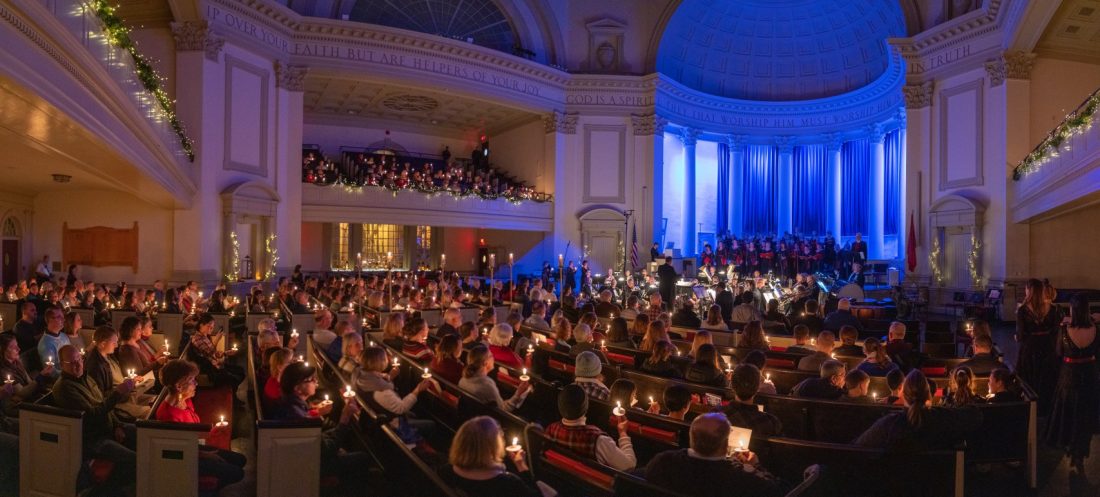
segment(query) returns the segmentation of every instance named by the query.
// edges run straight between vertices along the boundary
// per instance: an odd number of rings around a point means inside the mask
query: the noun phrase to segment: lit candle
[[[375,342],[371,341],[369,341],[369,345],[372,347],[376,346],[375,345]]]
[[[655,401],[653,396],[648,397],[649,403],[651,405],[655,403]]]
[[[304,362],[304,355],[299,355],[298,360],[300,362]]]
[[[811,338],[811,345],[816,346],[816,340],[815,338]]]
[[[323,402],[326,403],[330,402],[329,396],[328,394],[324,394],[324,398]]]
[[[220,420],[214,425],[217,427],[224,427],[228,426],[228,422],[225,419],[225,415],[221,415],[219,416]]]
[[[737,447],[734,450],[735,453],[743,453],[747,451],[745,447],[745,442],[743,439],[739,439]]]
[[[506,447],[506,451],[516,453],[514,452],[518,452],[523,449],[519,444],[519,437],[513,437],[512,444]]]
[[[533,353],[534,349],[533,345],[528,345],[527,348],[527,354],[530,355]]]
[[[355,397],[356,395],[351,386],[350,385],[346,385],[343,393],[343,397],[347,399]]]
[[[426,366],[424,369],[424,373],[421,375],[423,379],[427,379],[432,377],[432,376],[428,368]]]
[[[52,357],[53,356],[48,356],[47,360],[45,364],[49,367],[54,365],[54,363]]]
[[[393,363],[393,367],[398,367],[400,363],[398,358],[394,358]]]
[[[527,370],[526,368],[522,368],[522,373],[520,377],[518,378],[522,381],[525,382],[530,380],[530,378],[527,374]]]
[[[616,416],[622,416],[625,414],[625,410],[621,407],[621,401],[616,401],[616,406],[613,410],[613,414]]]
[[[5,384],[10,384],[14,383],[14,381],[9,373],[6,377]]]
[[[291,337],[293,338],[297,338],[299,335],[299,333],[295,330],[297,329],[292,329]]]
[[[128,378],[132,380],[136,378],[136,373],[135,369],[129,369],[128,368],[127,373]]]
[[[872,399],[873,401],[877,401],[877,393],[873,392],[871,393]]]
[[[514,263],[514,257],[512,252],[509,252],[509,265],[513,265]]]
[[[765,376],[765,381],[770,382],[770,373],[766,373]]]
[[[232,351],[236,352],[237,350],[238,352],[238,344],[234,343],[233,343],[232,347]]]
[[[606,340],[601,340],[601,347],[602,349],[606,349]]]

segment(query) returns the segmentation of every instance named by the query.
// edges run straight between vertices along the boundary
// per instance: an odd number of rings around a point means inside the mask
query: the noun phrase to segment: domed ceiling
[[[840,95],[862,87],[873,81],[885,71],[889,59],[885,39],[905,35],[904,17],[897,0],[683,0],[665,28],[658,51],[657,70],[687,87],[713,95],[747,100],[768,101],[806,100]]]

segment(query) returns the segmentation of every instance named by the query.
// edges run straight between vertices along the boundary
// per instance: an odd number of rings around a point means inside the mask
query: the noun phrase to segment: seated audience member
[[[379,413],[386,414],[396,417],[408,414],[416,404],[419,394],[434,387],[430,379],[425,379],[419,382],[410,393],[402,397],[397,393],[393,381],[399,374],[399,367],[390,365],[385,349],[378,347],[368,347],[363,350],[360,361],[361,367],[353,375],[352,379],[365,402]],[[402,418],[410,425],[419,430],[430,430],[434,428],[433,421]]]
[[[757,367],[758,371],[763,372],[766,365],[766,355],[763,351],[757,350],[752,350],[742,360],[742,364],[750,364]],[[777,393],[775,385],[766,374],[765,374],[759,386],[757,393],[772,395]]]
[[[611,320],[607,338],[607,346],[628,349],[638,349],[630,338],[626,320],[622,317],[616,317]]]
[[[667,329],[666,322],[659,320],[650,320],[645,333],[642,339],[639,349],[648,352],[652,351],[656,343],[660,341],[671,341]]]
[[[948,392],[945,392],[944,399],[944,406],[949,407],[961,407],[977,403],[981,403],[982,399],[975,394],[973,387],[974,373],[968,368],[964,366],[960,366],[951,371]]]
[[[514,368],[519,368],[523,367],[523,361],[513,349],[511,345],[514,335],[513,327],[505,323],[493,325],[488,337],[489,345],[488,347],[495,361],[502,365]]]
[[[269,355],[268,364],[269,375],[264,385],[262,396],[263,407],[266,411],[270,412],[278,407],[283,395],[280,382],[281,375],[285,368],[294,361],[294,351],[288,348],[281,347],[276,349]]]
[[[442,337],[437,345],[436,352],[430,367],[432,372],[450,383],[457,385],[461,379],[464,366],[460,360],[463,349],[459,345],[459,339],[457,335],[449,334]],[[475,346],[471,350],[479,347]]]
[[[142,337],[140,328],[141,320],[135,316],[131,316],[124,319],[119,328],[119,340],[120,344],[116,352],[119,367],[124,371],[134,370],[136,374],[141,375],[160,368],[168,361],[169,357],[163,354],[155,354],[141,342]]]
[[[36,346],[36,340],[38,333],[37,320],[38,314],[38,310],[34,302],[28,299],[21,307],[21,319],[17,321],[11,331],[17,339],[21,352],[34,349]]]
[[[80,330],[84,325],[81,314],[71,311],[66,314],[65,321],[65,328],[64,332],[68,337],[69,343],[81,350],[86,350],[87,346],[84,342],[83,338],[80,334]],[[54,355],[54,362],[57,362],[56,355]]]
[[[345,337],[358,334],[349,321],[339,321],[334,328],[335,338],[323,349],[326,356],[332,363],[339,363],[341,359],[346,356],[343,352]]]
[[[650,354],[641,365],[641,370],[649,374],[666,378],[678,379],[682,377],[680,370],[672,361],[671,358],[675,349],[674,345],[669,340],[663,340],[656,343],[652,349]]]
[[[675,327],[697,329],[701,327],[702,322],[694,310],[694,305],[691,299],[683,298],[678,308],[671,317],[671,325]]]
[[[1024,399],[1020,391],[1019,382],[1015,374],[1006,368],[1002,368],[994,369],[990,374],[988,384],[988,391],[993,397],[987,397],[988,403],[997,403],[1018,402]]]
[[[970,369],[975,376],[983,376],[987,375],[996,369],[1004,367],[1000,360],[996,358],[992,352],[993,342],[988,336],[982,335],[978,335],[973,341],[972,345],[974,353],[971,358],[959,364],[957,367],[966,367]]]
[[[765,326],[773,326],[777,328],[783,328],[782,334],[785,333],[793,327],[790,319],[786,315],[779,311],[779,302],[775,299],[768,299],[766,307],[766,311],[764,315],[764,320]]]
[[[43,333],[38,341],[37,348],[39,359],[39,364],[44,364],[48,361],[56,363],[57,352],[62,346],[70,344],[69,336],[64,333],[65,318],[63,310],[59,307],[48,307],[45,312],[45,328]],[[51,374],[55,377],[57,373],[55,369]]]
[[[842,326],[847,325],[851,326],[858,331],[862,329],[862,325],[856,317],[851,313],[851,301],[848,299],[841,299],[838,303],[838,309],[825,317],[823,324],[823,329],[835,332],[838,332]]]
[[[115,467],[111,476],[113,480],[124,484],[133,482],[136,475],[136,457],[135,453],[136,437],[133,425],[125,424],[117,417],[115,407],[128,400],[135,383],[129,379],[125,379],[105,394],[91,377],[84,373],[84,357],[72,344],[59,349],[59,357],[61,373],[53,386],[52,394],[54,403],[57,407],[83,412],[83,444],[84,456],[106,459],[114,463]]]
[[[627,432],[628,421],[623,417],[617,427],[619,436],[618,443],[597,427],[587,424],[586,415],[589,407],[588,394],[579,385],[566,385],[558,395],[558,408],[562,419],[549,425],[545,432],[547,437],[581,455],[595,460],[599,463],[620,471],[629,471],[635,468],[637,462],[630,437]]]
[[[449,452],[449,465],[441,469],[440,476],[448,485],[461,491],[464,495],[475,496],[542,497],[541,493],[534,483],[526,463],[523,451],[506,452],[503,430],[495,419],[487,416],[478,416],[463,423],[455,433]],[[516,468],[517,473],[509,473],[503,462],[506,454]]]
[[[545,330],[547,331],[551,329],[550,324],[545,320],[546,308],[546,303],[540,300],[536,300],[531,303],[531,314],[523,322],[524,326],[540,330]]]
[[[594,341],[594,336],[591,328],[586,324],[580,323],[573,328],[573,335],[575,343],[571,348],[569,352],[571,356],[576,356],[584,352],[591,352],[597,356],[602,363],[609,363],[602,351]]]
[[[427,322],[420,318],[413,318],[406,322],[404,330],[404,338],[402,348],[402,353],[408,356],[422,366],[430,363],[433,358],[432,350],[426,345],[429,329]]]
[[[846,394],[843,388],[845,377],[845,364],[835,360],[827,360],[820,366],[820,378],[809,378],[801,382],[792,390],[792,394],[797,397],[808,398],[815,398],[829,400],[838,400]]]
[[[701,497],[725,497],[734,492],[739,496],[782,497],[786,492],[788,486],[764,470],[754,454],[747,452],[735,454],[733,459],[727,458],[731,428],[727,419],[720,413],[707,413],[694,418],[690,430],[690,448],[667,451],[656,455],[646,467],[645,476],[650,483],[686,495]]]
[[[782,425],[779,419],[774,415],[760,411],[754,403],[755,396],[759,392],[762,376],[759,370],[754,365],[743,363],[735,368],[731,376],[730,386],[735,396],[724,409],[724,413],[731,425],[752,430],[753,436],[767,437],[780,435],[782,431]]]
[[[662,397],[662,401],[668,417],[672,419],[685,420],[690,408],[692,401],[692,396],[690,390],[686,387],[677,383],[672,383],[665,388]]]
[[[602,363],[598,355],[591,351],[585,351],[575,357],[574,385],[578,386],[590,396],[599,400],[607,400],[610,394],[610,390],[602,381]]]
[[[621,314],[621,308],[612,301],[613,294],[611,290],[605,289],[599,293],[599,300],[595,307],[595,314],[600,318],[611,318]]]
[[[797,317],[792,320],[793,325],[801,324],[808,327],[810,336],[815,336],[825,329],[824,319],[818,313],[819,310],[818,301],[810,299],[805,302],[804,310]]]
[[[864,347],[857,345],[859,332],[853,327],[846,325],[841,327],[839,334],[842,344],[833,350],[837,355],[847,357],[865,357]]]
[[[906,325],[898,321],[893,321],[888,328],[887,337],[888,341],[885,346],[887,354],[893,357],[900,357],[905,354],[913,352],[913,346],[904,339],[907,332]]]
[[[629,329],[629,333],[633,339],[639,342],[644,338],[649,328],[650,320],[649,315],[643,312],[638,314],[630,324]]]
[[[737,348],[751,349],[765,351],[769,350],[769,346],[761,325],[759,321],[750,321],[744,327],[737,343]]]
[[[830,360],[832,355],[835,344],[835,335],[830,331],[822,331],[818,336],[816,340],[816,352],[800,359],[798,365],[797,369],[803,371],[818,371],[824,362]]]
[[[569,342],[572,338],[573,334],[573,328],[571,324],[568,320],[564,318],[553,324],[554,340],[553,349],[558,352],[567,353],[571,352],[571,346]]]
[[[964,352],[964,357],[971,357],[977,353],[974,349],[974,340],[982,335],[990,339],[990,348],[989,353],[1000,362],[1004,354],[993,340],[991,326],[987,321],[981,320],[973,320],[969,326],[963,328],[963,332],[971,339],[966,344]]]
[[[942,450],[954,448],[968,434],[979,427],[981,423],[981,413],[974,408],[970,407],[956,409],[934,408],[930,406],[932,398],[928,380],[922,372],[914,370],[907,375],[902,388],[902,397],[907,410],[903,412],[892,412],[879,419],[853,442],[856,445],[909,453],[932,450]]]
[[[322,308],[314,312],[314,328],[312,331],[312,335],[315,342],[322,347],[322,350],[332,343],[339,335],[331,329],[334,321],[333,313],[326,308]]]
[[[848,372],[845,376],[844,387],[846,394],[843,399],[847,401],[861,403],[868,403],[872,401],[868,394],[870,383],[870,376],[866,373],[858,369],[855,369]]]
[[[236,365],[227,363],[228,358],[236,354],[236,351],[226,347],[224,352],[217,350],[217,344],[225,338],[224,330],[219,330],[215,333],[215,322],[212,315],[205,313],[199,317],[195,332],[191,338],[190,356],[198,365],[202,374],[206,375],[217,385],[229,386],[235,391],[246,376],[243,368]]]
[[[729,374],[724,372],[718,361],[718,356],[717,349],[711,344],[702,344],[697,351],[697,356],[694,361],[687,369],[684,375],[684,379],[689,382],[707,385],[722,388],[729,388]]]
[[[621,378],[614,381],[610,387],[610,394],[608,400],[610,403],[620,402],[624,408],[632,408],[645,410],[652,414],[659,414],[660,410],[660,405],[655,400],[651,400],[645,408],[637,407],[638,400],[637,395],[637,387],[635,383],[628,379]]]
[[[45,366],[43,370],[32,377],[21,361],[20,352],[17,339],[14,334],[0,334],[0,378],[12,380],[12,391],[11,400],[4,405],[7,409],[6,414],[12,417],[18,417],[18,413],[14,407],[19,403],[26,400],[33,400],[37,397],[46,393],[54,381],[53,376],[55,369],[53,365]],[[54,356],[54,362],[56,365],[59,356]],[[1,419],[4,413],[0,413]]]
[[[735,323],[748,323],[754,321],[763,321],[763,316],[753,301],[754,297],[752,291],[746,291],[741,294],[739,305],[735,306],[731,312],[731,321]]]
[[[889,372],[886,376],[887,385],[889,389],[889,394],[881,399],[880,402],[890,405],[903,405],[902,393],[902,389],[905,378],[905,374],[900,371],[900,369],[896,369]]]
[[[643,313],[640,312],[640,301],[637,295],[632,294],[627,297],[626,306],[621,312],[619,316],[627,320],[633,320]]]
[[[459,329],[459,334],[461,341],[462,347],[465,351],[477,345],[482,343],[480,333],[479,335],[475,322],[469,321],[462,324]]]
[[[495,367],[494,357],[488,348],[484,346],[473,347],[468,353],[466,365],[462,372],[462,378],[457,382],[457,386],[482,402],[494,405],[503,411],[511,412],[519,408],[525,400],[530,389],[530,382],[521,382],[510,399],[505,400],[501,397],[497,383],[487,376]]]
[[[885,347],[877,338],[871,337],[864,340],[864,350],[866,358],[856,368],[872,377],[883,377],[888,375],[891,371],[895,371],[900,369],[897,364],[893,362],[887,353]]]
[[[166,363],[160,370],[160,381],[167,391],[155,414],[155,419],[159,421],[186,423],[203,423],[196,412],[192,400],[196,392],[196,380],[199,370],[195,364],[184,360],[173,360]],[[243,480],[246,457],[238,453],[206,445],[200,445],[198,465],[200,476],[212,476],[217,478],[219,489],[225,486]]]
[[[118,333],[109,326],[99,326],[93,334],[93,344],[86,355],[84,365],[85,376],[89,377],[99,388],[104,395],[108,394],[114,387],[118,378],[119,382],[124,376],[121,368],[115,358],[115,352],[118,347]]]
[[[694,358],[698,356],[698,349],[705,344],[714,344],[712,334],[707,330],[700,330],[695,333],[689,354],[686,356],[690,360],[694,360]]]
[[[792,333],[795,344],[787,348],[785,352],[809,355],[814,353],[816,350],[809,345],[810,333],[810,328],[802,323],[794,326]]]
[[[456,308],[447,308],[443,313],[443,322],[437,329],[435,334],[437,338],[441,338],[447,335],[452,335],[459,336],[459,328],[462,324],[462,320],[461,311]]]
[[[388,314],[382,328],[383,333],[382,338],[383,344],[395,350],[402,350],[404,346],[404,332],[406,322],[404,313],[400,312],[392,312]]]
[[[720,331],[729,331],[729,327],[722,318],[722,311],[720,306],[715,304],[710,306],[707,312],[706,319],[700,326],[700,329]]]
[[[351,374],[359,365],[360,356],[364,347],[363,336],[353,330],[352,332],[345,334],[340,341],[341,342],[340,357],[337,366],[344,374]]]
[[[368,486],[364,469],[369,463],[370,455],[356,448],[354,426],[359,407],[357,402],[348,402],[344,406],[334,427],[323,430],[321,440],[321,471],[323,475],[331,474],[339,477],[341,491],[348,495],[364,495]],[[274,419],[294,420],[311,418],[315,409],[307,401],[315,396],[317,387],[316,368],[303,362],[293,362],[285,368],[280,378],[280,382],[283,395],[280,406],[274,414]],[[330,403],[322,411],[326,414],[333,408]],[[385,357],[383,349],[374,348],[382,352],[383,361]]]

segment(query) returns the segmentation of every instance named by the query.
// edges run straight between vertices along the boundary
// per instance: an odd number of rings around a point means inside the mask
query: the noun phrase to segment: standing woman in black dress
[[[1020,377],[1038,393],[1039,412],[1045,415],[1049,410],[1054,391],[1059,365],[1054,351],[1062,315],[1045,297],[1045,286],[1039,279],[1030,279],[1027,284],[1024,302],[1017,310],[1017,329],[1015,338],[1020,344],[1017,365],[1017,371]]]
[[[1045,438],[1049,444],[1065,450],[1071,461],[1071,466],[1081,474],[1084,470],[1083,460],[1088,457],[1091,439],[1097,431],[1100,414],[1100,389],[1098,385],[1097,353],[1100,347],[1096,339],[1096,325],[1089,313],[1089,304],[1085,293],[1077,293],[1070,299],[1070,316],[1064,320],[1057,344],[1059,355],[1063,363],[1058,378],[1056,392]]]

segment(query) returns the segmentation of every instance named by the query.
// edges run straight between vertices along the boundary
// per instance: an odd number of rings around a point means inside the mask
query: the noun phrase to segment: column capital
[[[214,35],[206,20],[193,21],[171,22],[171,29],[177,51],[205,51],[206,58],[216,61],[224,45],[224,39]]]
[[[577,113],[568,113],[555,111],[548,114],[543,115],[542,119],[544,126],[544,130],[546,134],[557,132],[571,135],[576,133],[576,129],[579,117]]]
[[[677,136],[681,141],[685,147],[695,147],[700,133],[698,129],[690,128],[680,128],[678,131]]]
[[[1004,60],[1002,57],[998,57],[998,58],[984,62],[984,67],[989,80],[989,87],[995,87],[1000,86],[1004,81],[1006,77],[1006,68]]]
[[[825,135],[824,134],[826,150],[830,152],[838,151],[842,148],[843,142],[842,136],[838,133],[829,133]]]
[[[794,138],[791,136],[778,136],[774,138],[774,142],[777,147],[780,154],[789,154],[793,153],[794,143]]]
[[[278,60],[275,64],[276,87],[292,91],[300,92],[304,91],[304,79],[309,69],[307,66],[299,65],[292,65]]]
[[[903,87],[903,93],[907,109],[918,109],[931,106],[932,102],[933,92],[934,87],[932,80],[917,84],[908,84]]]
[[[880,123],[877,123],[866,126],[865,131],[869,140],[873,143],[883,143],[886,133],[886,129],[884,125]]]
[[[668,120],[656,114],[647,114],[643,115],[631,114],[631,123],[634,135],[639,136],[656,135],[663,134],[668,122]]]
[[[1030,74],[1037,54],[1020,51],[1010,51],[1003,53],[1002,58],[1006,77],[1010,79],[1030,79]]]
[[[746,145],[746,135],[728,135],[725,140],[731,152],[743,152]]]

